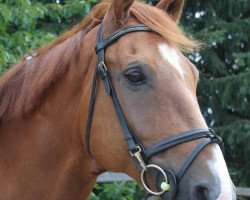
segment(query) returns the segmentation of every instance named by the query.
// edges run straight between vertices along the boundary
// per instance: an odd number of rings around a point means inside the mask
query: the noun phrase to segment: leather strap
[[[156,154],[162,151],[170,148],[177,145],[190,141],[202,138],[209,137],[214,137],[213,133],[211,133],[209,129],[205,129],[199,128],[201,129],[194,129],[183,133],[177,134],[162,141],[146,149],[145,150],[145,157],[146,161],[155,154]]]
[[[126,118],[121,108],[114,89],[107,69],[105,65],[105,48],[113,42],[122,36],[129,33],[136,32],[146,31],[147,32],[154,32],[150,28],[146,26],[141,24],[134,26],[130,26],[119,30],[114,33],[105,40],[103,40],[102,35],[102,24],[100,24],[97,37],[97,45],[95,49],[98,56],[98,58],[94,74],[92,86],[91,96],[89,104],[88,117],[86,131],[86,147],[89,154],[93,159],[90,148],[90,139],[91,127],[93,116],[95,100],[96,92],[97,74],[99,73],[101,77],[104,82],[105,89],[107,94],[111,96],[113,104],[115,108],[116,113],[120,123],[123,130],[124,136],[128,144],[128,150],[132,153],[138,149],[139,143],[132,132],[127,123]]]
[[[99,29],[98,38],[98,42],[95,48],[97,54],[100,56],[99,53],[102,49],[103,50],[113,42],[115,41],[122,36],[129,33],[138,32],[153,32],[153,30],[146,26],[142,24],[140,24],[133,26],[126,27],[115,32],[110,36],[107,39],[103,40],[102,39],[102,35],[99,35],[99,33],[102,33],[102,24],[101,24]]]
[[[179,183],[184,174],[187,170],[193,161],[202,150],[209,144],[213,143],[213,140],[209,139],[211,138],[207,138],[203,140],[195,149],[188,157],[184,163],[181,167],[178,173],[176,179],[177,177],[177,182]]]
[[[88,117],[86,131],[86,136],[85,134],[86,140],[85,144],[89,155],[93,158],[93,157],[90,150],[90,134],[92,121],[94,109],[95,101],[96,92],[97,78],[97,66],[95,69],[94,76],[92,84],[91,96],[90,99],[88,113]]]

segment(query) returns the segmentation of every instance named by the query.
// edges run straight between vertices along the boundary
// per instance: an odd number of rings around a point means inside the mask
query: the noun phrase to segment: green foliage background
[[[186,3],[181,22],[183,29],[199,40],[204,41],[207,45],[200,52],[189,56],[190,60],[193,61],[200,71],[200,81],[199,85],[198,96],[202,111],[209,125],[213,127],[223,138],[226,144],[226,159],[232,173],[231,174],[236,185],[245,186],[250,186],[250,147],[249,143],[250,139],[250,53],[249,49],[250,33],[250,0],[212,0],[208,1],[198,0],[186,0]],[[18,61],[19,58],[30,50],[49,42],[73,25],[80,21],[90,10],[92,6],[96,4],[99,0],[0,0],[0,73],[4,72],[9,67]],[[137,184],[133,183],[128,183],[98,184],[91,195],[90,199],[94,200],[103,199],[140,199],[141,193]],[[148,0],[147,2],[153,4],[158,2],[154,0]]]

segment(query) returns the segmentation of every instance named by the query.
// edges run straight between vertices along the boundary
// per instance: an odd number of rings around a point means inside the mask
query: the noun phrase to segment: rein
[[[88,117],[86,131],[86,147],[89,154],[93,159],[90,148],[90,135],[94,109],[96,92],[97,79],[99,75],[103,81],[105,88],[106,94],[111,97],[112,102],[116,112],[117,117],[123,130],[124,137],[127,143],[129,153],[136,166],[141,173],[141,182],[149,194],[157,196],[166,195],[169,200],[175,198],[177,190],[177,185],[195,158],[208,144],[215,143],[219,144],[220,147],[224,154],[224,145],[220,137],[215,134],[213,130],[204,128],[194,129],[167,138],[160,142],[155,144],[148,148],[144,148],[143,144],[136,138],[136,135],[127,123],[126,117],[122,110],[111,80],[107,67],[105,64],[105,48],[114,42],[123,35],[135,32],[155,32],[147,26],[141,24],[124,28],[117,31],[104,40],[102,34],[102,25],[101,23],[97,37],[97,44],[95,50],[98,57],[93,78],[91,96],[89,106]],[[149,159],[156,154],[163,151],[180,144],[202,138],[204,139],[201,142],[187,158],[175,176],[174,172],[170,169],[163,169],[159,166],[153,164],[149,164]],[[163,178],[162,184],[157,183],[157,192],[150,190],[145,177],[145,174],[149,168],[153,168],[159,171],[159,175]]]

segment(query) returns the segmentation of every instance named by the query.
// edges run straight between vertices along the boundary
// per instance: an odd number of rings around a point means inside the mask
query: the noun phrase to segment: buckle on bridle
[[[105,63],[104,62],[103,60],[102,63],[101,61],[98,65],[98,69],[99,67],[103,67],[107,72],[107,68]]]
[[[130,151],[129,151],[131,156],[136,158],[138,162],[142,168],[144,170],[148,169],[146,167],[146,165],[142,157],[141,152],[141,148],[140,146],[136,146],[136,148],[132,151],[134,152]]]
[[[209,138],[214,142],[222,142],[221,136],[220,138],[216,133],[215,133],[213,129],[209,128],[210,135],[209,133],[208,138]]]
[[[107,68],[104,62],[100,62],[97,67],[98,69],[98,71],[100,75],[103,80],[109,75],[108,72]]]
[[[209,128],[209,130],[211,134],[212,135],[207,136],[212,140],[212,143],[217,143],[220,147],[223,155],[225,156],[225,149],[224,144],[221,137],[216,134],[213,129]]]

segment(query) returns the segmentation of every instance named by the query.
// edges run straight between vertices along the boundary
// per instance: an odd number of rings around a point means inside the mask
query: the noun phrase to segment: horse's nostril
[[[197,186],[194,188],[193,195],[193,199],[198,200],[207,200],[207,197],[208,189],[203,186]]]
[[[214,188],[209,186],[209,184],[207,184],[201,183],[203,184],[199,184],[194,187],[193,191],[191,196],[192,196],[191,200],[214,200],[218,198],[219,194],[219,190],[215,189]]]

